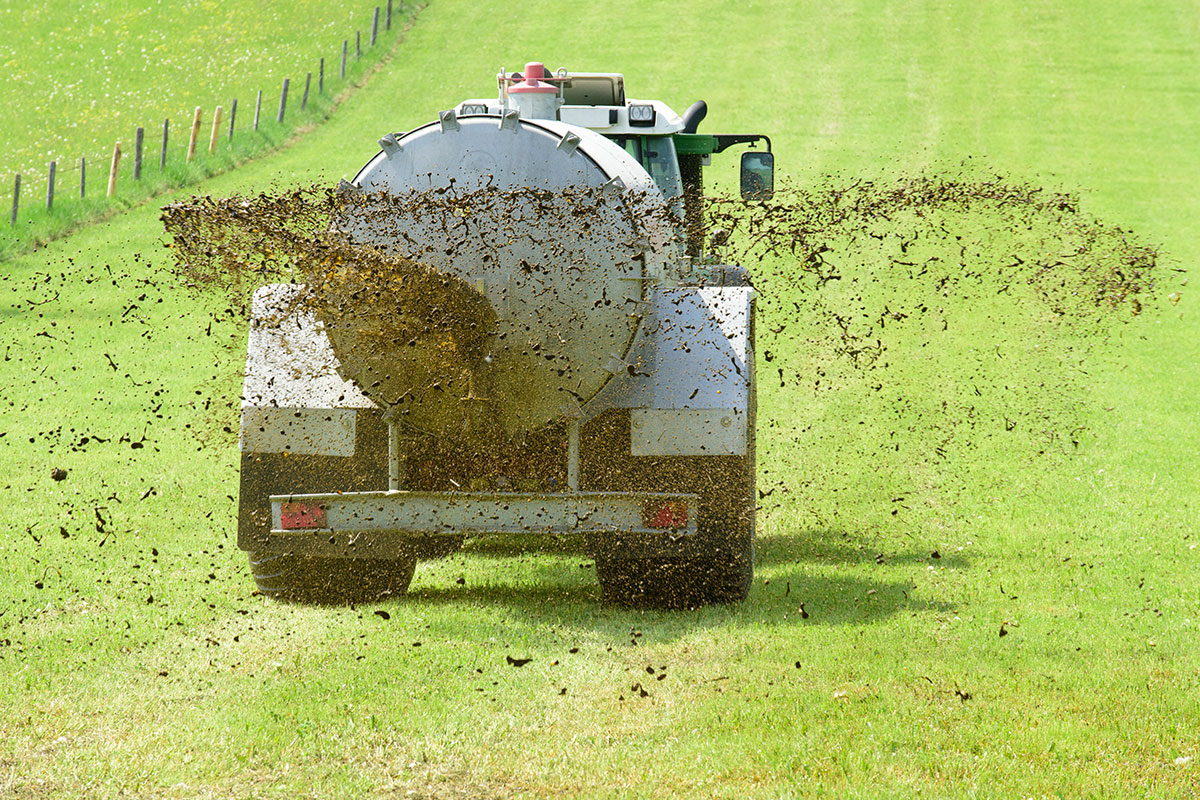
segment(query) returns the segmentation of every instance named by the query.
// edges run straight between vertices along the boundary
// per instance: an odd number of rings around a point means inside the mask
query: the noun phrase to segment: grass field
[[[602,606],[588,558],[484,540],[448,560],[420,566],[409,598],[363,607],[294,607],[257,598],[235,538],[236,412],[244,329],[215,297],[193,298],[167,275],[156,200],[0,267],[0,493],[5,511],[0,554],[0,796],[311,797],[1193,797],[1200,793],[1200,554],[1197,550],[1200,322],[1183,275],[1162,284],[1184,296],[1125,325],[1078,370],[1065,373],[1022,347],[1022,326],[1000,327],[1015,351],[1011,382],[1073,376],[1045,389],[1062,418],[1086,425],[1078,444],[1038,453],[1037,432],[982,437],[936,463],[879,447],[896,431],[891,408],[872,415],[851,376],[827,389],[762,381],[759,412],[763,485],[782,487],[763,505],[757,582],[746,604],[687,612],[639,612]],[[584,70],[624,70],[631,97],[657,97],[680,109],[701,96],[710,103],[706,130],[770,132],[780,170],[804,186],[832,174],[883,179],[961,165],[1079,192],[1086,210],[1161,245],[1167,265],[1190,270],[1197,260],[1200,94],[1200,18],[1189,4],[844,3],[833,7],[781,2],[575,5],[555,14],[525,14],[487,4],[437,0],[425,9],[396,58],[326,123],[282,151],[200,185],[211,196],[353,175],[383,131],[408,129],[465,97],[490,92],[496,68],[535,58]],[[964,384],[936,358],[896,371],[915,404]],[[782,310],[759,321],[762,328],[794,322]],[[599,37],[595,19],[618,21]],[[517,669],[504,656],[534,659]]]
[[[11,208],[14,174],[22,175],[18,225],[0,227],[0,259],[28,248],[33,241],[54,236],[100,214],[125,207],[166,188],[190,184],[276,146],[299,126],[323,119],[335,98],[391,45],[408,18],[396,1],[392,32],[381,18],[377,48],[369,47],[373,4],[359,0],[323,3],[300,0],[237,3],[189,2],[170,5],[100,1],[81,4],[0,3],[0,62],[11,77],[0,89],[0,104],[11,111],[0,118],[0,138],[8,145],[0,160],[6,216]],[[105,199],[110,161],[115,143],[122,143],[123,159],[115,200]],[[194,108],[201,107],[203,117],[196,161],[185,163]],[[132,179],[136,128],[145,128],[145,163],[140,183]],[[222,134],[214,153],[207,152],[215,107],[223,107]],[[57,161],[55,208],[45,210],[49,162]],[[283,79],[291,79],[285,123],[275,123]],[[166,166],[160,168],[163,121],[170,119]],[[349,39],[347,80],[340,79],[340,47]],[[80,158],[86,158],[87,198],[80,200]],[[261,124],[253,129],[257,91],[263,91]],[[228,138],[232,100],[238,99],[233,138]],[[301,111],[307,73],[312,73],[311,96]],[[324,90],[320,91],[320,61],[325,58]],[[361,58],[356,49],[356,31],[363,35]]]

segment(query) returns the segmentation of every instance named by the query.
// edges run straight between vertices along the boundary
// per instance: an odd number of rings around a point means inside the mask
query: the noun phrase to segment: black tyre
[[[701,544],[708,544],[705,553],[677,560],[634,559],[622,558],[611,552],[597,554],[596,568],[604,600],[613,604],[647,608],[695,608],[707,604],[740,602],[747,597],[752,583],[754,562],[754,540],[752,532],[731,535],[700,534]]]
[[[287,553],[248,552],[248,557],[253,575],[260,593],[280,599],[308,603],[339,603],[364,602],[391,596],[403,595],[407,590],[415,570],[415,558],[387,559],[351,559],[304,556]]]
[[[660,536],[651,544],[644,536],[601,538],[593,543],[597,574],[605,602],[642,607],[691,608],[707,604],[739,602],[747,597],[753,579],[755,515],[755,456],[752,438],[745,456],[631,456],[629,412],[612,409],[585,425],[581,459],[581,480],[587,490],[614,491],[683,492],[699,496],[697,535],[675,541]]]

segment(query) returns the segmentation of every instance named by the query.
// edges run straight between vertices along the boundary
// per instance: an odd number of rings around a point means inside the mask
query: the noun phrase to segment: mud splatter
[[[789,188],[768,202],[706,197],[708,255],[666,278],[697,282],[718,262],[748,266],[760,295],[759,353],[761,386],[829,391],[867,380],[878,393],[901,369],[889,354],[949,346],[958,365],[938,391],[977,395],[1001,378],[984,365],[1004,366],[1006,343],[1027,351],[1031,342],[1045,343],[1056,368],[1081,367],[1085,356],[1118,325],[1139,315],[1160,273],[1157,248],[1082,211],[1077,197],[1018,182],[923,176],[890,183],[828,179],[816,189]],[[180,274],[193,287],[225,290],[246,309],[249,290],[271,280],[303,283],[294,300],[319,316],[350,373],[368,395],[391,406],[406,395],[429,390],[467,398],[489,382],[487,340],[497,332],[496,310],[478,286],[428,263],[482,257],[481,273],[489,267],[475,239],[490,243],[519,234],[511,227],[487,229],[484,219],[502,220],[524,206],[547,232],[537,244],[544,263],[522,262],[524,272],[550,275],[553,260],[574,257],[557,238],[565,228],[588,233],[606,212],[594,191],[557,199],[533,190],[458,193],[442,190],[396,197],[313,188],[252,197],[198,198],[165,208],[163,218]],[[625,203],[634,239],[677,226],[668,208],[641,199]],[[430,220],[443,229],[437,247],[413,237],[413,219]],[[540,349],[527,330],[516,347]],[[659,241],[655,252],[670,253],[679,242]],[[569,284],[545,280],[548,296]],[[370,219],[370,231],[357,230],[353,219]],[[996,347],[980,348],[982,333]]]
[[[789,420],[760,420],[760,499],[765,508],[837,509],[827,498],[869,484],[894,517],[918,506],[950,505],[984,452],[993,450],[1033,457],[1073,450],[1087,436],[1087,376],[1113,334],[1153,305],[1165,272],[1157,249],[1129,231],[1086,214],[1077,197],[995,177],[979,179],[921,176],[887,183],[829,178],[813,189],[791,188],[765,203],[710,199],[710,229],[717,229],[723,260],[748,265],[760,294],[759,389]],[[840,456],[837,463],[813,461],[832,447]],[[828,524],[827,511],[811,511],[814,524]]]
[[[276,314],[280,322],[297,313],[313,313],[320,322],[339,358],[339,371],[384,409],[397,409],[412,427],[445,435],[527,432],[558,417],[564,405],[594,394],[596,378],[582,372],[580,346],[602,347],[587,339],[611,338],[617,351],[636,326],[636,306],[644,299],[642,286],[598,268],[605,255],[611,264],[663,262],[670,247],[670,209],[654,197],[589,188],[554,194],[533,189],[424,192],[394,195],[312,187],[279,194],[216,200],[204,197],[166,207],[162,218],[179,273],[192,288],[223,290],[246,311],[251,290],[264,283],[282,281],[302,284]],[[528,406],[542,383],[555,393]],[[615,325],[594,309],[615,305]]]
[[[703,515],[726,506],[736,511],[720,525],[738,531],[754,516],[738,496],[752,496],[762,511],[782,510],[818,526],[837,516],[842,497],[891,517],[951,507],[991,451],[1032,458],[1071,451],[1086,438],[1086,382],[1091,361],[1113,332],[1151,305],[1162,269],[1157,248],[1084,212],[1078,198],[1016,181],[921,176],[887,183],[829,178],[815,188],[791,188],[764,202],[706,197],[703,257],[687,260],[681,226],[666,203],[594,190],[553,196],[535,190],[458,192],[446,189],[397,197],[313,188],[256,197],[199,198],[163,209],[179,274],[198,291],[221,291],[246,310],[251,289],[268,281],[299,284],[278,319],[309,312],[323,325],[346,377],[381,408],[400,412],[417,437],[407,443],[406,487],[431,490],[503,490],[521,485],[542,492],[563,485],[564,410],[588,400],[582,363],[618,344],[633,328],[589,328],[589,310],[615,304],[635,329],[652,285],[726,280],[730,263],[744,266],[758,291],[758,477],[660,459],[642,463],[623,452],[584,453],[585,487],[600,490],[697,491]],[[654,279],[619,297],[590,272],[597,263],[625,265],[636,261]],[[596,441],[627,441],[629,423],[606,414],[589,424]],[[346,474],[336,488],[380,489],[384,453],[363,453],[380,475]],[[541,369],[557,393],[544,402],[532,399],[528,372]],[[686,604],[667,564],[658,583]]]

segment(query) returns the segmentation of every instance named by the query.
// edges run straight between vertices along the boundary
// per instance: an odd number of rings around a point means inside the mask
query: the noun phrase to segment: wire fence
[[[38,202],[29,175],[13,174],[9,236],[0,236],[0,257],[40,239],[77,215],[76,224],[110,206],[122,197],[135,198],[152,193],[142,182],[147,178],[146,157],[157,158],[158,171],[166,178],[173,167],[185,167],[171,176],[170,185],[181,186],[212,173],[205,169],[185,169],[219,157],[238,155],[239,139],[260,134],[257,144],[262,144],[265,122],[262,116],[263,89],[256,94],[252,121],[238,120],[239,98],[230,100],[227,117],[223,105],[217,104],[208,113],[204,107],[195,107],[191,120],[181,126],[167,117],[161,123],[161,138],[147,145],[146,129],[140,125],[134,130],[131,166],[120,141],[115,142],[108,163],[108,177],[102,200],[89,195],[87,156],[71,162],[50,161],[44,178],[45,203]],[[315,93],[312,70],[305,73],[297,114],[295,96],[289,97],[292,80],[286,76],[280,85],[273,132],[277,136],[287,130],[289,123],[318,106],[310,100],[329,101],[329,93],[338,87],[327,86],[325,56],[317,61]],[[405,12],[405,0],[387,0],[386,5],[374,5],[369,24],[368,50],[377,47],[381,31],[390,32]],[[347,80],[350,36],[342,40],[339,82]],[[364,52],[362,30],[354,31],[354,62],[362,62]],[[178,134],[186,135],[186,147],[183,153],[173,149]],[[35,230],[19,230],[18,221],[29,222]],[[157,145],[158,153],[146,152]],[[232,166],[214,163],[206,166]]]

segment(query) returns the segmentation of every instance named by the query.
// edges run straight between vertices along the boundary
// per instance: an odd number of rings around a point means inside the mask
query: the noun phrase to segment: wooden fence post
[[[386,9],[386,16],[385,29],[390,31],[391,27],[393,11],[393,0],[387,0]]]
[[[259,128],[259,124],[262,100],[262,90],[258,90],[257,94],[253,128],[256,132]]]
[[[160,170],[164,170],[166,161],[168,140],[169,124],[169,118],[164,119],[163,127],[162,144],[160,156]]]
[[[380,7],[376,6],[374,9],[370,41],[370,46],[374,48],[377,39],[380,15]]]
[[[356,60],[361,60],[361,32],[356,30]]]
[[[46,206],[48,212],[52,211],[54,195],[56,171],[56,161],[51,161],[49,165],[47,181],[47,187]]]
[[[214,153],[218,140],[220,132],[220,127],[223,109],[218,105],[215,110],[210,136],[209,151],[210,154]]]
[[[86,161],[85,157],[80,157],[80,198],[83,199],[86,197]]]
[[[134,173],[134,180],[140,180],[141,176],[143,156],[143,149],[144,129],[138,126],[135,133]]]
[[[193,160],[195,153],[197,142],[202,120],[202,110],[199,106],[195,108],[193,121],[187,153],[186,160],[189,164]]]
[[[318,93],[323,95],[324,85],[325,60],[322,56],[320,59],[319,72]]]
[[[346,75],[348,43],[348,40],[344,39],[341,56],[341,69],[340,76],[343,81]]]
[[[121,155],[121,149],[120,142],[117,142],[114,147],[110,170],[110,173],[106,197],[112,197],[115,193]]]
[[[19,200],[21,177],[18,172],[15,177],[12,208],[11,213],[11,223],[9,224],[15,225],[17,219]]]
[[[305,111],[307,104],[310,90],[312,74],[308,71],[306,78],[306,82],[304,92],[302,99],[301,110]]]
[[[280,98],[279,106],[277,116],[277,123],[282,123],[284,119],[287,96],[290,83],[290,79],[286,77],[283,81]]]
[[[231,106],[229,126],[228,137],[229,141],[232,141],[238,101],[235,97],[232,101]]]

